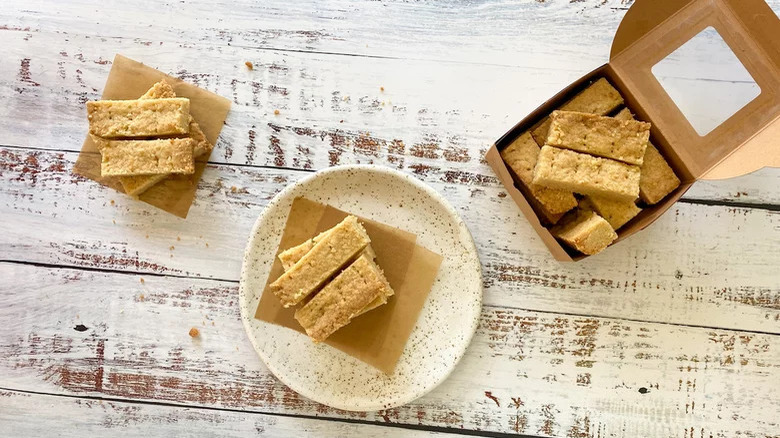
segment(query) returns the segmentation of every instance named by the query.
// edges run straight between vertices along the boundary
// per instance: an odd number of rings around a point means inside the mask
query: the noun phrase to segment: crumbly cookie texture
[[[350,215],[330,231],[326,236],[321,239],[293,266],[270,285],[272,291],[280,300],[284,307],[290,307],[299,303],[306,297],[317,290],[339,270],[357,257],[366,247],[370,242],[368,235],[355,216]]]
[[[193,140],[189,138],[177,139],[179,138],[147,140],[108,140],[98,138],[94,139],[102,155],[101,168],[101,176],[120,176],[149,175],[165,173],[190,174],[194,173],[194,162],[192,154],[193,146]]]
[[[392,295],[392,289],[378,266],[367,256],[367,255],[363,255],[341,272],[306,304],[295,312],[295,317],[314,341],[319,342],[323,341],[338,329],[346,325],[372,302],[383,296]]]
[[[562,105],[558,110],[573,111],[601,115],[607,115],[624,103],[624,99],[616,89],[604,78],[600,78],[569,101]],[[532,136],[539,146],[544,146],[547,139],[551,121],[547,116],[541,123],[532,130]]]
[[[313,248],[316,243],[328,234],[332,230],[326,230],[313,238],[306,241],[301,244],[281,252],[278,256],[282,264],[284,270],[286,271],[293,267],[301,258]],[[392,290],[389,290],[390,295],[382,295],[378,297],[357,314],[362,314],[387,303],[389,296],[392,295]],[[371,260],[375,259],[376,255],[370,243],[363,251],[361,255],[364,255]]]
[[[121,177],[119,179],[126,193],[132,196],[138,196],[153,186],[170,176],[170,174],[160,174],[156,175],[135,176]],[[189,137],[195,140],[193,152],[193,157],[197,159],[210,153],[214,146],[207,140],[205,135],[196,121],[190,115],[189,122]],[[140,99],[166,99],[175,98],[176,95],[171,85],[164,80],[162,80],[153,85]]]
[[[605,219],[594,212],[589,210],[579,210],[579,209],[565,216],[560,224],[551,229],[552,234],[560,239],[573,248],[582,253],[588,255],[595,255],[607,248],[618,236],[612,227]]]
[[[537,211],[542,214],[548,223],[555,223],[566,212],[577,206],[577,201],[572,192],[563,190],[549,188],[533,184],[533,175],[540,149],[529,133],[525,132],[516,139],[500,153],[503,159],[519,182],[532,199],[528,199],[535,205]]]
[[[648,142],[643,159],[643,163],[641,167],[640,188],[639,196],[647,205],[653,205],[659,202],[680,185],[680,180],[652,142]],[[618,113],[614,118],[622,120],[633,120],[634,118],[629,110],[625,108]]]
[[[620,161],[630,164],[641,165],[648,142],[651,124],[634,120],[621,120],[613,118],[578,112],[564,111],[554,111],[550,117],[551,121],[547,143],[549,145],[573,150]]]
[[[545,146],[541,149],[535,169],[533,183],[548,187],[571,191],[585,195],[594,195],[615,200],[632,201],[639,196],[640,167],[608,159],[596,157],[590,155],[549,146]]]
[[[91,134],[104,138],[124,138],[153,137],[175,135],[185,135],[189,133],[190,107],[190,99],[180,98],[169,99],[115,100],[87,101],[87,111]]]
[[[642,209],[638,207],[634,201],[616,201],[596,196],[587,196],[580,201],[579,207],[582,209],[592,210],[607,220],[614,230],[618,230],[624,225],[640,213]]]

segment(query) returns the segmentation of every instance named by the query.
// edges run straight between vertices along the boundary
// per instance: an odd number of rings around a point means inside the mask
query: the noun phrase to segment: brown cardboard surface
[[[636,0],[620,25],[612,47],[611,61],[579,79],[547,101],[503,135],[487,153],[486,160],[557,261],[576,261],[585,257],[561,245],[541,223],[521,191],[517,188],[498,152],[525,131],[530,129],[575,94],[600,77],[606,77],[623,95],[626,105],[640,120],[652,123],[651,139],[681,180],[681,185],[658,204],[647,208],[618,231],[619,237],[613,245],[651,224],[675,203],[698,178],[717,179],[742,175],[765,166],[780,167],[780,47],[776,43],[780,38],[780,21],[763,0]],[[715,27],[762,89],[758,97],[705,137],[699,136],[652,74],[651,68],[660,61],[708,26]]]
[[[561,244],[541,223],[535,212],[522,193],[516,186],[507,167],[500,156],[499,151],[510,144],[516,137],[529,128],[540,119],[548,115],[568,99],[600,77],[606,77],[622,94],[626,102],[626,106],[641,120],[645,120],[642,109],[637,103],[633,96],[616,76],[609,63],[591,72],[573,83],[554,97],[543,104],[499,139],[486,155],[486,160],[508,192],[557,261],[578,261],[587,257]],[[682,184],[658,204],[643,209],[643,211],[618,231],[618,238],[612,245],[616,244],[650,225],[676,202],[691,186],[695,180],[675,152],[664,139],[651,135],[651,139],[681,180]]]
[[[216,143],[232,103],[227,99],[165,74],[143,64],[120,55],[116,55],[103,92],[102,99],[138,99],[155,83],[163,79],[170,83],[178,97],[190,98],[190,111],[211,144]],[[194,199],[198,183],[209,157],[204,155],[196,159],[194,174],[168,177],[139,196],[140,200],[180,217],[185,218]],[[73,170],[72,171],[123,193],[122,186],[117,178],[101,177],[100,167],[101,156],[91,138],[87,135]]]
[[[371,244],[376,254],[376,262],[383,270],[395,293],[386,304],[353,319],[351,323],[335,332],[324,343],[340,350],[388,374],[392,373],[403,351],[437,275],[443,257],[416,244],[416,235],[369,219],[359,218],[371,239]],[[336,225],[349,214],[333,207],[303,198],[296,198],[293,203],[276,254],[299,244]],[[295,308],[283,308],[268,286],[284,272],[277,256],[272,267],[254,318],[306,333],[294,317]]]
[[[653,7],[660,4],[660,11],[672,14],[663,18],[658,10],[650,11],[649,0],[639,0],[632,8],[649,13],[649,19],[635,13],[627,14],[615,38],[610,66],[626,90],[630,91],[638,107],[642,109],[644,119],[652,123],[655,136],[664,138],[694,177],[699,178],[705,175],[735,176],[767,166],[776,166],[779,162],[780,142],[770,142],[762,132],[780,122],[780,51],[776,43],[780,38],[780,21],[763,0],[690,0],[686,1],[652,0]],[[652,67],[707,27],[714,27],[761,88],[761,94],[707,135],[700,137],[651,72]],[[762,147],[763,154],[755,154],[756,147]],[[745,147],[755,141],[759,146]],[[650,29],[648,22],[657,23]],[[731,155],[740,156],[729,161]]]

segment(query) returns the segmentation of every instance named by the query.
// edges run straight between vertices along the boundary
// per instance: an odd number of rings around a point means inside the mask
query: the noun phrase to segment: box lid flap
[[[653,135],[664,139],[674,150],[694,177],[721,178],[740,175],[767,166],[780,166],[780,140],[777,123],[780,118],[780,45],[776,44],[780,37],[780,20],[763,0],[636,0],[622,21],[613,42],[610,64],[618,77],[647,114],[640,114],[653,121]],[[651,71],[654,66],[708,27],[714,28],[723,39],[760,88],[759,95],[706,135],[700,136]]]

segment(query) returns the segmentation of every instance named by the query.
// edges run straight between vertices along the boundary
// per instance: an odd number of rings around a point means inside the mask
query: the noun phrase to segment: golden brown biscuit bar
[[[189,138],[177,139],[179,138],[147,140],[109,140],[94,138],[102,155],[101,168],[101,176],[120,176],[147,175],[164,173],[189,174],[194,173],[194,162],[192,154],[193,146],[193,140]]]
[[[641,165],[650,134],[650,124],[633,120],[620,120],[615,118],[577,112],[563,111],[554,111],[550,117],[551,124],[547,141],[548,145],[564,148],[625,162],[629,164]]]
[[[339,270],[360,254],[370,242],[369,238],[364,228],[358,222],[356,216],[348,216],[319,241],[291,268],[270,285],[272,291],[280,300],[284,307],[290,307],[297,304],[310,294],[318,289]]]
[[[328,234],[332,230],[327,230],[299,245],[288,249],[282,252],[278,256],[285,271],[293,267],[305,254],[309,252],[318,241]],[[359,313],[360,314],[367,312],[386,303],[390,295],[378,297]],[[371,245],[369,243],[363,251],[362,254],[373,260],[377,257]]]
[[[295,317],[314,341],[319,342],[323,341],[334,332],[347,324],[373,301],[382,296],[392,295],[392,289],[379,268],[368,256],[363,255],[341,272],[304,306],[295,312]]]
[[[556,223],[559,216],[577,206],[577,202],[572,192],[547,188],[533,184],[533,174],[540,148],[535,142],[529,133],[525,132],[516,139],[504,150],[500,154],[515,176],[535,200],[543,216],[551,223]]]
[[[600,115],[604,115],[608,114],[624,103],[623,97],[605,78],[601,78],[595,82],[559,108],[558,110],[575,111]],[[551,122],[549,117],[546,117],[532,132],[533,137],[539,146],[544,146],[547,139],[549,127]]]
[[[632,201],[616,201],[596,196],[587,196],[580,201],[580,208],[594,211],[608,221],[614,230],[618,230],[638,214],[642,210]]]
[[[144,192],[170,175],[168,174],[159,174],[157,175],[134,176],[128,177],[120,177],[119,179],[126,193],[132,196],[137,196]],[[189,137],[196,141],[192,155],[196,158],[206,155],[213,149],[213,145],[206,139],[205,135],[196,121],[190,115],[189,124]],[[164,79],[151,87],[140,99],[151,99],[174,98],[176,97],[174,90]]]
[[[151,137],[174,135],[184,135],[189,133],[189,99],[181,98],[171,99],[119,100],[87,101],[87,111],[91,134],[104,138],[124,138]]]
[[[548,187],[571,191],[586,195],[594,195],[616,200],[633,201],[638,197],[640,173],[639,167],[608,159],[596,157],[590,155],[549,146],[545,146],[541,149],[535,169],[533,183]]]
[[[610,224],[603,218],[594,212],[587,210],[576,210],[565,217],[560,224],[551,229],[552,234],[562,240],[573,248],[587,255],[594,255],[602,251],[614,241],[618,237]]]
[[[680,185],[680,180],[654,145],[649,141],[645,152],[641,168],[640,187],[639,197],[650,206],[659,202]],[[616,119],[626,120],[635,118],[626,107],[615,116]]]

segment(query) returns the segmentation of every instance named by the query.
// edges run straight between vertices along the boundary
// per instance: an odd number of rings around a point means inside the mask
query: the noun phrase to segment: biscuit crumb
[[[249,61],[246,61],[245,63],[246,67],[250,70],[253,70],[254,68],[253,63]]]
[[[145,280],[142,278],[140,278],[140,283],[143,284],[145,283]]]
[[[111,199],[113,200],[110,200],[110,203],[112,206],[115,205],[115,200]]]
[[[237,192],[237,188],[236,186],[232,186],[231,189],[230,189],[232,193],[236,193]]]
[[[209,247],[209,244],[207,243],[204,244],[206,245],[204,246]]]
[[[149,237],[148,233],[147,235],[146,233],[145,238],[148,239]]]
[[[380,86],[380,91],[382,92],[386,91],[385,90],[383,86]]]
[[[180,236],[177,236],[177,241],[181,241],[181,240]]]
[[[139,301],[143,301],[145,300],[145,296],[144,294],[140,294],[139,297]]]
[[[112,223],[115,224],[116,224],[116,222],[113,218],[112,220]]]
[[[170,246],[169,250],[171,250],[171,251],[175,249],[176,248],[172,245],[173,246]]]
[[[274,115],[279,115],[280,113],[281,112],[277,109],[275,110],[274,111]]]
[[[211,323],[212,326],[215,326],[215,322],[213,320]]]
[[[193,338],[195,338],[199,336],[200,334],[199,330],[195,327],[192,327],[189,331],[189,336]]]

